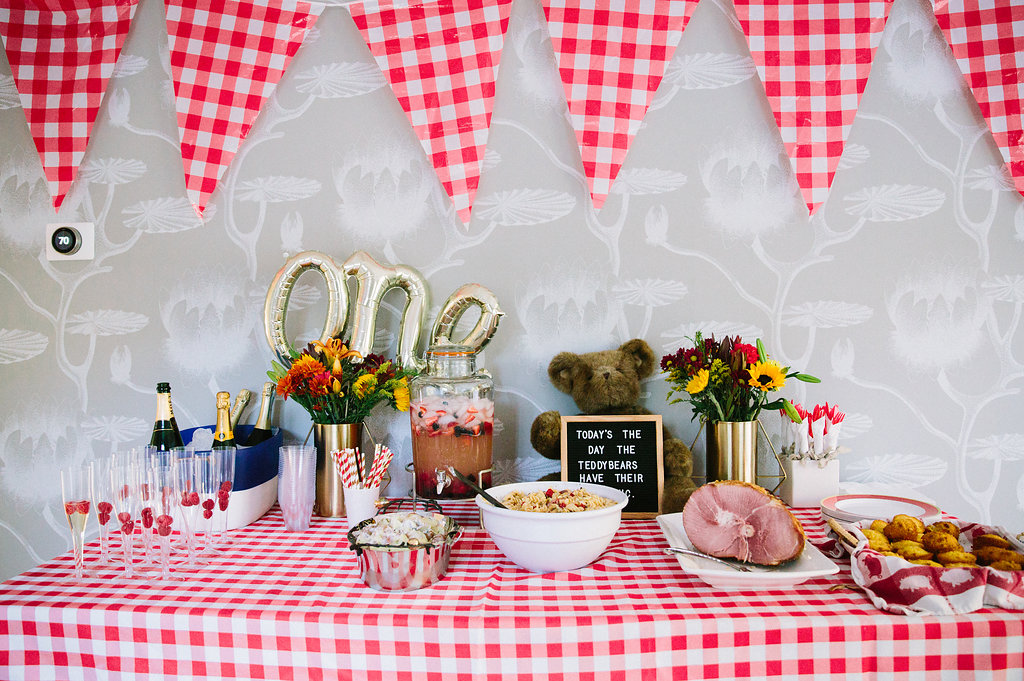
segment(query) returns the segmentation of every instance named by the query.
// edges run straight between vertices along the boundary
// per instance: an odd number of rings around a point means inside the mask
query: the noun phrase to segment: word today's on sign
[[[564,481],[597,483],[628,492],[630,499],[622,516],[635,518],[652,517],[660,513],[664,481],[663,462],[662,415],[622,415],[588,416],[561,416],[561,476]]]

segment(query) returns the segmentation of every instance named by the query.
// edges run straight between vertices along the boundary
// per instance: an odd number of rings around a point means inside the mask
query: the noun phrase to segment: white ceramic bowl
[[[537,491],[585,488],[588,492],[617,501],[615,505],[601,509],[568,513],[546,513],[515,511],[495,507],[479,495],[474,498],[481,512],[481,523],[501,551],[517,565],[531,571],[541,573],[573,570],[587,565],[596,560],[607,547],[620,525],[622,508],[627,505],[628,497],[624,492],[598,484],[572,482],[522,482],[493,487],[485,490],[499,501],[515,490],[528,493]]]

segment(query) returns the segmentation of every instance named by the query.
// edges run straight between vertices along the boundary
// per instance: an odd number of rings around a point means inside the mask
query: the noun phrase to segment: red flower
[[[759,355],[756,346],[740,342],[738,336],[733,345],[733,349],[734,353],[740,353],[745,356],[746,362],[748,364],[756,364],[759,360]]]

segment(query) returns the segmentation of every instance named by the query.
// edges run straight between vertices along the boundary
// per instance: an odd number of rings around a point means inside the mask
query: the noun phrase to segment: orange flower
[[[288,372],[288,376],[297,383],[308,380],[314,375],[326,372],[326,369],[323,364],[311,356],[303,354],[293,362]]]

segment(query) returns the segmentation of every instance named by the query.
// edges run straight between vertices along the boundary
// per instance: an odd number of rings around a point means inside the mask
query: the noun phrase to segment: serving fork
[[[671,546],[664,549],[665,554],[671,554],[675,553],[687,555],[699,558],[717,563],[741,572],[752,572],[751,568],[743,565],[738,565],[697,551]]]

